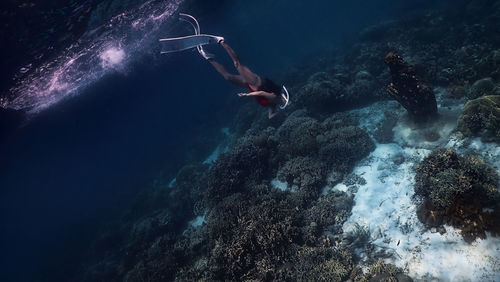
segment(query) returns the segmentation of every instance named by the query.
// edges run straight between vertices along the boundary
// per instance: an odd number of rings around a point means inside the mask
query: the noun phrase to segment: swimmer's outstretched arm
[[[241,97],[248,96],[260,96],[269,99],[275,98],[275,96],[274,94],[263,91],[253,91],[255,92],[245,93],[240,93],[237,95]],[[274,117],[278,112],[276,108],[276,106],[273,106],[269,108],[268,114],[268,118],[270,119]]]
[[[270,99],[275,98],[275,95],[272,93],[267,92],[263,91],[253,91],[255,92],[245,93],[240,93],[237,95],[241,97],[248,96],[261,96]]]

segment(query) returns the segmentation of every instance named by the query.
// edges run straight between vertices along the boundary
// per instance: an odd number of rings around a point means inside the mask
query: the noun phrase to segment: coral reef
[[[364,281],[377,282],[389,281],[398,282],[410,282],[414,280],[405,274],[402,270],[393,265],[385,263],[381,261],[378,261],[369,267],[367,272],[363,274],[355,275],[353,281],[358,282],[366,282]]]
[[[356,162],[365,157],[376,147],[368,134],[357,126],[357,121],[353,117],[343,113],[335,113],[321,123],[315,119],[308,117],[301,111],[296,111],[288,117],[286,121],[280,126],[273,137],[278,145],[280,163],[278,175],[278,179],[287,182],[294,190],[302,193],[307,198],[315,196],[325,183],[327,175],[341,175],[337,179],[352,169]]]
[[[494,235],[500,235],[498,221],[500,209],[498,203],[500,196],[497,186],[499,179],[495,169],[488,165],[480,158],[476,156],[460,156],[452,149],[439,149],[434,151],[420,163],[416,169],[415,184],[415,194],[422,200],[418,208],[418,217],[427,227],[436,227],[447,224],[460,228],[465,241],[470,242],[477,238],[486,238],[485,231],[490,231]]]
[[[174,210],[178,209],[191,210],[193,211],[193,216],[198,215],[203,215],[205,208],[203,200],[204,194],[207,187],[209,166],[206,164],[193,164],[184,166],[179,172],[176,177],[176,181],[174,187],[171,192],[171,197],[178,199],[179,200],[171,204],[171,208]]]
[[[467,102],[458,123],[458,130],[466,136],[480,136],[487,141],[499,141],[499,96],[483,96],[494,94],[499,89],[494,85],[500,78],[500,56],[498,31],[498,16],[483,16],[490,7],[466,4],[455,14],[441,14],[434,11],[416,14],[400,20],[369,27],[360,34],[360,41],[349,47],[345,54],[330,50],[305,59],[305,63],[292,65],[284,77],[292,96],[289,107],[271,120],[252,103],[242,106],[232,124],[228,150],[211,165],[191,164],[179,170],[174,188],[151,189],[140,195],[137,202],[120,223],[96,241],[81,281],[380,281],[412,281],[401,269],[375,260],[389,253],[377,253],[372,244],[371,229],[358,224],[350,233],[342,230],[354,203],[353,188],[372,181],[361,173],[352,173],[353,166],[376,148],[368,131],[378,143],[392,143],[398,140],[397,124],[400,114],[386,109],[376,128],[366,128],[366,124],[359,124],[359,116],[347,110],[388,98],[383,84],[392,79],[389,91],[417,122],[428,120],[437,115],[437,104],[433,91],[423,81],[448,89],[442,98],[450,98],[452,106],[464,98],[480,98]],[[418,200],[418,218],[428,227],[444,230],[444,223],[459,228],[468,243],[487,234],[499,235],[498,177],[495,170],[475,156],[461,156],[450,149],[438,149],[424,159],[416,169],[415,196]],[[434,143],[432,148],[446,144],[448,133],[437,120],[434,127],[412,129],[421,139],[400,146],[421,148],[423,142]],[[404,169],[414,156],[400,154],[392,157],[390,165]],[[342,182],[348,192],[330,191],[320,194],[325,185],[333,186]],[[279,190],[271,186],[275,177],[287,183],[291,189]],[[368,257],[368,271],[361,272],[360,251]],[[189,219],[204,215],[201,226],[189,226]],[[393,49],[405,55],[406,61],[394,52],[386,56],[387,67],[381,59]],[[446,116],[446,110],[441,107],[440,116]],[[453,131],[457,115],[452,117]]]
[[[278,130],[277,132],[280,151],[286,155],[295,156],[299,156],[308,155],[318,150],[318,143],[316,138],[324,129],[318,121],[309,117],[297,117],[293,116],[288,118]]]
[[[297,94],[297,104],[300,106],[305,106],[310,112],[324,112],[334,108],[338,108],[344,98],[345,92],[345,85],[339,80],[330,76],[327,72],[318,72],[309,77],[307,83],[301,88]]]
[[[312,74],[303,85],[297,89],[293,106],[294,110],[304,108],[316,117],[323,118],[335,112],[367,104],[375,100],[380,99],[382,86],[378,79],[365,69],[356,69],[357,72],[350,71],[349,73],[344,73],[345,70],[340,66],[336,65],[334,69],[330,72],[326,72],[322,71]]]
[[[323,182],[326,174],[326,166],[321,162],[319,162],[309,157],[297,157],[288,161],[279,169],[278,174],[278,179],[286,182],[291,186],[299,187],[297,189],[308,189],[314,188],[318,189]]]
[[[476,136],[481,136],[482,140],[489,141],[500,142],[500,95],[495,95],[493,96],[484,96],[468,102],[464,107],[461,115],[458,120],[458,124],[457,129],[467,137]]]
[[[435,96],[431,88],[423,82],[421,78],[416,73],[413,67],[403,60],[403,58],[394,52],[389,52],[385,58],[385,62],[389,67],[391,74],[392,81],[387,88],[389,94],[396,100],[406,109],[414,121],[426,121],[433,118],[437,115],[437,104]]]
[[[344,173],[350,171],[356,162],[366,156],[376,148],[373,142],[366,132],[359,128],[354,126],[347,126],[327,131],[317,137],[318,142],[320,145],[319,156],[331,169]]]
[[[300,215],[285,197],[277,197],[245,200],[237,204],[235,210],[233,206],[232,220],[236,223],[236,228],[226,229],[216,240],[212,249],[213,271],[215,280],[240,280],[245,279],[266,280],[273,276],[277,270],[277,266],[289,260],[293,250],[290,245],[300,243]],[[214,225],[210,223],[209,228]],[[235,203],[225,203],[231,205]],[[217,230],[221,229],[217,226]]]
[[[342,251],[336,250],[328,245],[314,248],[312,247],[303,247],[297,250],[293,262],[281,269],[277,278],[278,281],[346,281],[350,274],[353,268],[353,254],[346,250]]]
[[[332,234],[338,234],[342,233],[342,225],[347,219],[350,214],[350,211],[353,204],[353,196],[343,192],[330,190],[327,194],[322,196],[314,205],[305,212],[305,218],[310,222],[310,227],[314,227],[316,238],[321,235],[326,231],[330,232]]]
[[[210,207],[216,204],[217,202],[233,193],[240,192],[245,189],[245,183],[249,181],[256,184],[261,181],[268,172],[268,153],[265,148],[259,147],[250,142],[246,142],[239,145],[232,150],[220,156],[210,169],[210,173],[207,190],[205,196],[206,204]]]
[[[495,86],[492,80],[492,78],[488,77],[489,78],[485,78],[475,81],[469,89],[466,95],[468,99],[475,99],[488,94],[492,93]]]

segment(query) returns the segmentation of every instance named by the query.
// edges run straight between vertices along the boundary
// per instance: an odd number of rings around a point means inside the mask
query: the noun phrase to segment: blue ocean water
[[[169,182],[185,164],[204,160],[223,139],[220,129],[232,126],[236,113],[245,103],[235,95],[241,90],[229,84],[205,61],[194,51],[163,55],[159,54],[158,38],[185,34],[190,30],[175,20],[175,12],[186,12],[198,17],[203,32],[224,36],[246,64],[261,75],[283,79],[284,70],[316,53],[331,49],[346,53],[362,29],[381,22],[402,18],[417,11],[446,4],[433,1],[354,1],[130,1],[108,0],[101,3],[85,1],[58,1],[54,10],[71,5],[73,13],[81,12],[80,6],[85,8],[87,15],[79,30],[55,30],[48,38],[26,35],[27,40],[40,41],[39,46],[51,46],[44,57],[44,48],[31,55],[15,54],[8,80],[2,79],[3,108],[16,111],[16,125],[8,125],[1,134],[0,165],[0,216],[2,224],[0,239],[0,275],[2,281],[64,281],[73,276],[85,250],[98,227],[114,219],[130,206],[137,192],[157,181]],[[216,54],[218,60],[232,70],[230,59],[220,46],[209,46],[208,50]],[[38,4],[23,3],[12,9],[36,9]],[[62,39],[69,33],[73,33],[72,42]],[[20,74],[18,70],[28,65],[29,69]],[[26,25],[26,33],[30,34],[32,26]],[[43,16],[33,12],[32,17]]]

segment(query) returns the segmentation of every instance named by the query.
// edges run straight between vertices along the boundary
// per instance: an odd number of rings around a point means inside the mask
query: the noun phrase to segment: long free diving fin
[[[193,27],[196,36],[200,34],[200,27],[198,21],[192,16],[188,14],[183,13],[179,13],[179,20],[187,22]]]
[[[221,37],[210,35],[201,34],[199,35],[193,35],[181,37],[173,38],[160,39],[161,49],[161,53],[167,53],[176,52],[193,48],[198,47],[209,44],[214,44],[218,43]]]
[[[198,51],[205,59],[209,59],[214,57],[213,55],[208,53],[203,49],[203,45],[219,43],[224,38],[222,37],[212,35],[200,34],[200,27],[198,21],[192,16],[188,14],[183,13],[179,13],[179,20],[187,22],[191,25],[194,31],[195,35],[181,37],[161,39],[159,40],[161,45],[161,53],[167,53],[176,52],[189,49],[196,47]]]
[[[183,13],[179,13],[179,20],[185,21],[189,23],[193,28],[195,33],[195,35],[200,35],[200,27],[198,21],[192,16],[188,14]],[[200,55],[207,60],[215,57],[213,56],[215,55],[205,52],[205,51],[201,44],[196,46],[197,49]]]

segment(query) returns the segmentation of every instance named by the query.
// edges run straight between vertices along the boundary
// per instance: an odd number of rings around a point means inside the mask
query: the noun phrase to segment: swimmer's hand
[[[238,93],[237,95],[240,97],[249,96],[250,96],[249,93]]]

